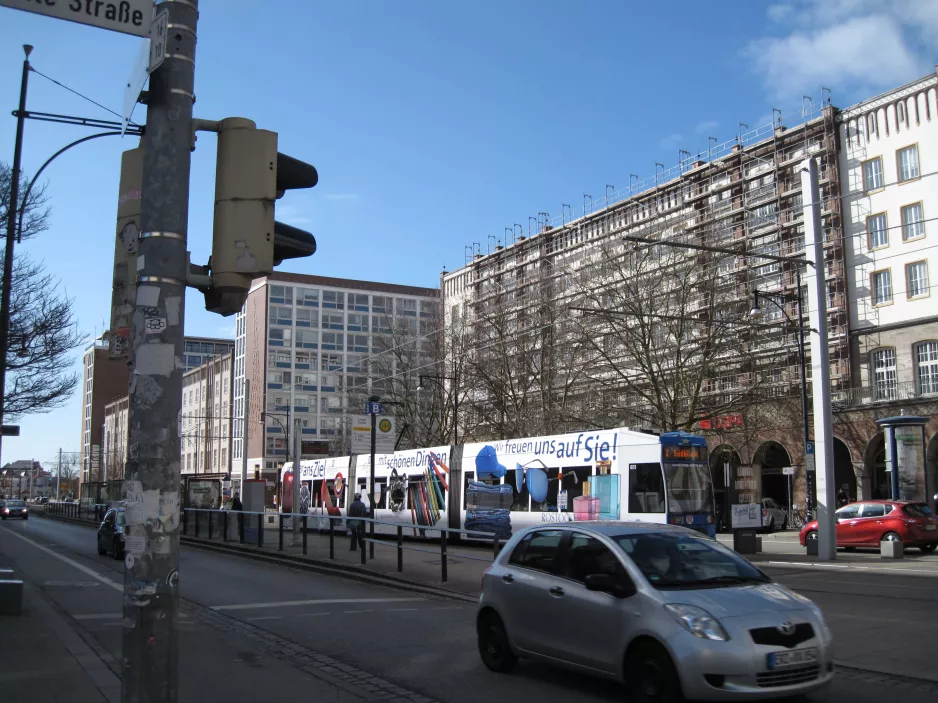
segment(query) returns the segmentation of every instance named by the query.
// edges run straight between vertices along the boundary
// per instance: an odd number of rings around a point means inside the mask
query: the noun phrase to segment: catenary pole
[[[135,303],[131,328],[129,450],[124,486],[126,528],[121,669],[122,703],[173,703],[177,702],[180,478],[180,421],[183,363],[184,305],[187,268],[187,232],[194,81],[198,0],[167,0],[158,7],[169,12],[165,60],[150,76],[143,160],[143,182]]]
[[[821,203],[817,163],[813,157],[802,162],[801,183],[804,197],[805,250],[807,262],[813,265],[813,275],[807,275],[808,292],[809,324],[812,329],[811,340],[812,387],[814,430],[815,482],[817,496],[818,556],[820,560],[832,561],[836,559],[835,510],[835,490],[833,464],[833,444],[827,306],[827,287],[825,276],[824,232],[821,217]]]

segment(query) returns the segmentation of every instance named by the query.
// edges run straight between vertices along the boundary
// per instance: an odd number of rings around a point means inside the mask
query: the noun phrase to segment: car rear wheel
[[[493,613],[489,612],[481,616],[477,628],[479,653],[484,664],[491,670],[498,673],[509,673],[517,663],[518,658],[511,650],[507,634],[500,618]]]
[[[935,551],[938,547],[938,543],[934,542],[919,546],[920,550],[924,553],[931,553]]]
[[[625,666],[625,683],[630,703],[678,703],[684,700],[676,670],[668,654],[660,644],[649,641],[638,644],[630,649]]]
[[[123,549],[120,539],[115,538],[112,543],[112,549],[111,551],[114,558],[119,560],[123,558]]]

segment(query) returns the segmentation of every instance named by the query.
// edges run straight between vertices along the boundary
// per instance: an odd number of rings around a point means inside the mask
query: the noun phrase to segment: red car
[[[925,553],[933,552],[938,546],[938,518],[926,503],[883,500],[869,500],[845,505],[836,511],[836,532],[837,546],[846,548],[863,547],[878,548],[881,541],[902,541],[905,546],[916,547]],[[800,542],[803,547],[807,540],[817,539],[817,520],[804,525],[800,533]]]

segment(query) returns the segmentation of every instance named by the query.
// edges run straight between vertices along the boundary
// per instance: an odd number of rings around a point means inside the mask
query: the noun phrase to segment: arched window
[[[871,355],[872,377],[874,389],[874,401],[887,401],[896,399],[898,391],[896,352],[894,348],[882,348],[873,351]]]
[[[938,341],[923,341],[915,346],[915,354],[917,390],[919,395],[938,395]]]

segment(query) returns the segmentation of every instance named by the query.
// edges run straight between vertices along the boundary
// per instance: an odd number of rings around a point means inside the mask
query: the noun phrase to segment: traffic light
[[[212,255],[209,263],[211,286],[203,289],[207,310],[227,316],[238,312],[246,299],[253,279],[268,274],[285,259],[309,256],[316,252],[316,243],[312,233],[274,221],[274,202],[288,190],[314,187],[318,181],[318,174],[312,165],[277,152],[277,133],[258,129],[253,121],[242,118],[228,118],[219,122]]]
[[[137,254],[140,235],[141,202],[143,179],[143,149],[139,147],[123,152],[121,164],[114,263],[112,278],[112,296],[110,325],[107,337],[110,359],[128,359],[130,350],[130,332],[136,297]]]

